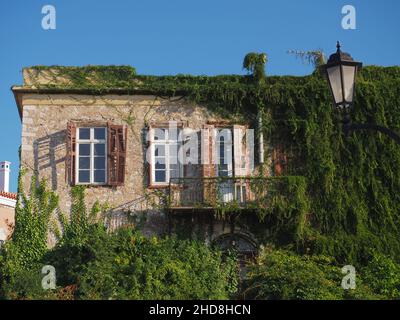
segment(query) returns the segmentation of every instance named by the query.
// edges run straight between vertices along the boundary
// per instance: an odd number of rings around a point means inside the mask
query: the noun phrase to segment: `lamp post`
[[[332,95],[335,108],[341,112],[342,114],[343,131],[346,136],[352,131],[357,130],[367,130],[378,131],[385,134],[400,144],[400,136],[388,128],[373,124],[359,124],[351,122],[350,113],[353,108],[356,78],[357,72],[362,68],[362,63],[354,61],[350,55],[341,51],[341,47],[339,42],[337,42],[337,52],[331,55],[326,65],[321,66],[321,70],[327,77]]]

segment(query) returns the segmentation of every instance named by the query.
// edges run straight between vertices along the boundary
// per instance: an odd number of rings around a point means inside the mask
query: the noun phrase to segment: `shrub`
[[[384,298],[383,291],[378,292],[370,287],[368,279],[363,279],[362,274],[356,273],[356,289],[345,290],[340,286],[344,275],[341,272],[341,268],[335,265],[332,258],[321,256],[298,255],[289,251],[281,250],[274,250],[270,248],[263,248],[260,253],[257,261],[249,266],[249,271],[244,285],[243,294],[244,298],[251,299],[272,299],[321,300],[333,300],[340,299],[363,300],[380,299]]]
[[[260,253],[256,263],[250,266],[244,294],[244,298],[260,299],[341,299],[341,292],[340,281],[336,282],[334,281],[340,278],[340,270],[331,266],[328,258],[322,256],[318,257],[302,256],[297,255],[288,251],[280,250],[273,250],[269,248],[264,248]]]
[[[373,252],[371,256],[371,260],[368,264],[363,271],[363,276],[364,280],[376,293],[384,296],[390,299],[400,299],[400,265],[396,263],[389,257],[379,253]]]
[[[183,241],[172,238],[159,239],[155,238],[149,239],[130,229],[123,229],[111,237],[112,250],[98,259],[92,260],[82,268],[82,273],[78,276],[79,297],[85,299],[226,299],[235,289],[236,278],[230,272],[235,261],[230,260],[223,262],[220,253],[212,250],[202,243],[191,241]]]

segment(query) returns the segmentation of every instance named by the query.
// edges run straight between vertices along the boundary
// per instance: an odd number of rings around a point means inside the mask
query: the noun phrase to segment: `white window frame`
[[[107,127],[77,127],[76,129],[75,164],[75,184],[80,185],[107,185],[108,178],[107,173],[108,169],[107,168],[108,161],[107,160],[108,155],[107,136],[108,132]],[[100,143],[105,145],[105,178],[105,182],[94,182],[94,144],[100,144]],[[79,182],[79,144],[90,144],[90,167],[89,172],[90,182]],[[105,133],[105,139],[94,139],[94,129],[104,129]],[[80,139],[79,134],[79,129],[90,129],[90,139]]]
[[[150,172],[151,186],[166,186],[170,184],[170,166],[169,145],[177,145],[178,154],[177,161],[178,166],[179,170],[179,177],[183,177],[183,164],[179,160],[179,155],[182,151],[182,147],[183,143],[181,138],[182,134],[182,128],[176,128],[177,134],[176,140],[170,140],[169,136],[170,132],[170,129],[166,127],[154,127],[150,129]],[[165,149],[165,168],[166,182],[156,182],[155,175],[156,170],[155,167],[155,149],[156,145],[163,145]],[[155,129],[161,130],[165,130],[165,140],[154,140]]]

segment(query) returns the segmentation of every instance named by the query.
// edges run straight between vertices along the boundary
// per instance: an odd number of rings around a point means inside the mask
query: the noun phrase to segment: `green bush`
[[[98,255],[96,259],[89,260],[82,268],[77,278],[78,282],[78,297],[84,299],[227,299],[234,289],[231,284],[235,284],[236,280],[230,272],[235,261],[222,262],[221,253],[213,251],[204,244],[190,241],[182,241],[171,238],[160,239],[156,238],[149,239],[130,229],[123,229],[110,237],[108,253],[103,249],[104,254]],[[87,249],[96,247],[96,239],[88,241]]]
[[[341,283],[344,276],[341,272],[341,268],[334,265],[331,258],[323,256],[301,256],[289,251],[281,250],[274,250],[270,248],[264,248],[261,252],[256,262],[250,265],[246,280],[244,284],[243,297],[248,299],[287,300],[327,300],[356,299],[360,300],[379,299],[383,298],[378,292],[374,292],[367,284],[369,283],[361,279],[361,275],[356,274],[356,289],[345,290],[341,287]]]
[[[325,257],[314,257],[304,256],[302,257],[287,251],[265,248],[260,254],[256,263],[250,266],[246,285],[247,289],[244,290],[244,297],[252,299],[269,299],[273,300],[278,299],[341,299],[342,290],[340,286],[340,281],[334,281],[340,278],[340,270],[330,265],[330,260]]]
[[[384,295],[387,299],[400,299],[400,265],[396,263],[389,257],[376,252],[373,252],[371,261],[368,264],[363,271],[363,277],[365,282],[378,294]]]

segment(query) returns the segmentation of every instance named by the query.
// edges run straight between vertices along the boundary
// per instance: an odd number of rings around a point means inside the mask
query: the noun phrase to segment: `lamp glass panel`
[[[343,71],[344,87],[345,97],[346,101],[351,103],[353,102],[355,79],[355,73],[356,67],[354,66],[343,66]]]
[[[340,66],[334,66],[327,69],[329,80],[334,98],[336,104],[341,103],[343,99],[342,91],[341,78],[341,73]]]

